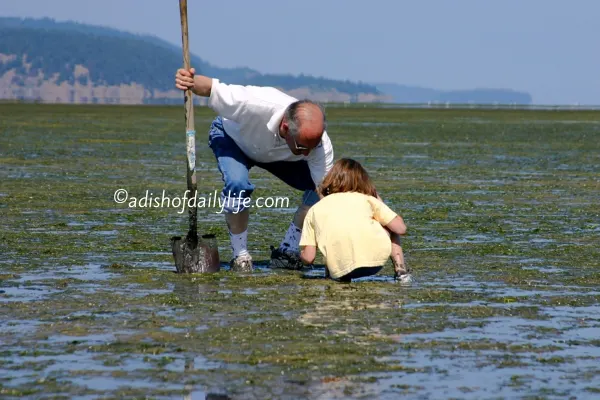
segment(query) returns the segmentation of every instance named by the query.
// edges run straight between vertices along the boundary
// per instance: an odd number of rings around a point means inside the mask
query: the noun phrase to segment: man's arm
[[[251,103],[255,106],[262,103],[253,101],[258,91],[259,92],[265,88],[258,87],[224,84],[217,79],[195,74],[195,70],[193,68],[189,70],[179,69],[176,75],[176,88],[183,90],[191,89],[191,91],[199,96],[208,97],[208,106],[221,116],[239,123],[243,123],[244,116],[252,116],[254,112],[248,112],[248,104]]]
[[[212,85],[212,78],[207,77],[202,75],[195,75],[195,69],[191,68],[189,71],[184,69],[179,69],[176,74],[176,87],[181,90],[186,90],[191,89],[193,93],[199,96],[206,97],[210,97],[211,93]]]

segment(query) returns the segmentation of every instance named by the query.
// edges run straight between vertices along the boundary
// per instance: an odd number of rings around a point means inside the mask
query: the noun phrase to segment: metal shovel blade
[[[171,237],[172,250],[175,261],[176,269],[178,273],[203,273],[218,272],[220,269],[220,263],[216,239],[214,235],[202,235],[201,239],[196,241],[187,238],[182,238],[178,236]]]

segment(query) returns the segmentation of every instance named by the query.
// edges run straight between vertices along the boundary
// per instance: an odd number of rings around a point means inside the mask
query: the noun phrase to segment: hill
[[[483,89],[463,90],[445,91],[414,86],[409,86],[390,83],[383,83],[381,84],[374,84],[380,91],[391,96],[394,103],[453,103],[466,104],[470,103],[481,104],[516,104],[523,105],[532,103],[532,98],[530,94],[525,92],[520,92],[508,89]]]
[[[156,37],[148,35],[138,35],[109,28],[69,22],[59,22],[49,19],[0,18],[0,99],[72,103],[125,103],[129,104],[150,103],[180,103],[182,94],[173,88],[173,73],[181,64],[181,48]],[[320,101],[343,102],[445,103],[514,104],[531,104],[532,100],[530,94],[506,89],[482,89],[455,91],[446,91],[391,83],[373,84],[337,80],[304,75],[264,74],[250,68],[220,68],[192,54],[191,63],[201,73],[218,78],[228,83],[277,87],[298,98],[310,98]],[[196,98],[197,103],[206,101]]]
[[[173,77],[175,70],[181,66],[181,48],[153,36],[132,34],[113,29],[70,22],[59,22],[49,19],[0,18],[0,98],[73,103],[181,103],[182,94],[174,88]],[[223,68],[217,67],[192,54],[191,63],[201,73],[218,78],[228,83],[277,87],[296,97],[313,99],[321,101],[356,101],[367,102],[392,100],[371,85],[302,75],[297,76],[287,75],[264,74],[249,68]]]

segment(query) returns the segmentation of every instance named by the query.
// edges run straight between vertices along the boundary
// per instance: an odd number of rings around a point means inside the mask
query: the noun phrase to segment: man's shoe
[[[301,270],[304,266],[303,262],[302,262],[298,253],[291,251],[270,246],[271,250],[271,255],[270,268],[279,269]]]
[[[252,257],[248,254],[244,254],[246,255],[241,255],[231,260],[230,265],[230,270],[234,272],[243,273],[253,272],[253,268]]]

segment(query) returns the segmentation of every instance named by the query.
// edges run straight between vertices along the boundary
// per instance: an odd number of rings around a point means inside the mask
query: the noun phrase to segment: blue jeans
[[[213,150],[224,185],[221,195],[221,201],[225,204],[224,213],[242,212],[245,208],[243,199],[250,197],[255,188],[249,179],[249,171],[254,165],[266,170],[293,188],[304,191],[302,203],[311,206],[315,204],[319,199],[315,191],[315,185],[312,179],[308,163],[304,160],[292,162],[280,161],[269,163],[260,163],[249,158],[239,147],[232,138],[228,136],[223,127],[222,118],[218,117],[212,122],[209,132],[209,147]]]

